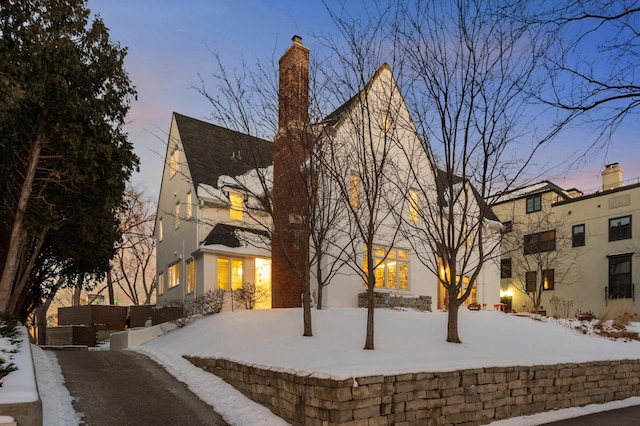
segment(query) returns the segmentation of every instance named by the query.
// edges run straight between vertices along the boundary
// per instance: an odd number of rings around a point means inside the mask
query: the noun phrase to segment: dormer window
[[[243,221],[244,199],[243,195],[236,193],[229,193],[230,209],[230,220]]]

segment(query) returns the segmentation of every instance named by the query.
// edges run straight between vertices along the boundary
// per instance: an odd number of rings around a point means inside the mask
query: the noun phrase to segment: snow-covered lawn
[[[529,365],[637,358],[640,353],[640,341],[615,341],[583,333],[555,320],[541,321],[494,312],[460,311],[460,334],[463,344],[450,344],[445,342],[447,313],[425,313],[410,311],[376,310],[375,322],[376,350],[363,351],[366,315],[365,309],[333,309],[313,312],[313,338],[302,337],[302,313],[300,309],[284,309],[264,311],[239,311],[202,318],[133,349],[149,355],[190,388],[200,398],[214,407],[232,425],[279,425],[285,422],[260,405],[253,403],[219,378],[195,367],[183,359],[182,355],[225,358],[265,366],[271,366],[293,371],[322,373],[337,377],[342,377],[422,371],[440,371],[467,368],[514,365]],[[71,399],[66,390],[54,356],[35,348],[34,355],[44,410],[45,424],[76,424],[78,419],[71,406]],[[631,405],[640,405],[640,397],[606,404],[561,410],[497,422],[501,425],[533,425]],[[640,324],[635,323],[629,328],[640,331]]]

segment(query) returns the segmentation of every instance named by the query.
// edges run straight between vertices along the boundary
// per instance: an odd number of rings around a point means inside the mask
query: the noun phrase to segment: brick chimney
[[[300,307],[304,276],[308,276],[309,236],[304,217],[308,203],[305,179],[302,164],[309,154],[312,142],[309,123],[309,49],[302,45],[301,37],[294,35],[292,44],[279,60],[279,129],[274,141],[273,156],[274,172],[273,195],[274,209],[273,213],[274,227],[272,239],[272,308]]]
[[[605,166],[605,170],[601,173],[602,177],[602,190],[605,191],[615,189],[621,187],[623,182],[622,177],[622,170],[617,163],[613,163]]]

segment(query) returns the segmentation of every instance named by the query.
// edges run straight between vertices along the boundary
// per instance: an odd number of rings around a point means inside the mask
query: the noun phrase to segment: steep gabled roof
[[[436,184],[438,196],[438,204],[441,205],[445,203],[444,194],[449,185],[448,181],[447,172],[438,168],[437,173]],[[484,213],[485,220],[500,221],[491,208],[487,204],[485,200],[473,185],[469,185],[480,208]],[[452,175],[451,180],[451,185],[454,185],[463,182],[465,179],[457,175]]]
[[[272,163],[272,142],[221,127],[179,114],[174,112],[174,116],[195,189],[202,183],[210,185],[216,189],[218,179],[221,175],[238,176],[244,174],[250,169],[266,167]]]
[[[268,237],[268,233],[266,231],[257,229],[242,227],[227,224],[217,223],[202,243],[202,245],[222,245],[233,248],[241,247],[241,241],[237,236],[236,231],[244,232],[257,235],[263,237]]]
[[[335,110],[324,118],[320,124],[324,126],[333,126],[339,123],[344,115],[345,116],[356,105],[358,100],[367,92],[374,82],[384,70],[391,72],[390,66],[386,62],[381,66],[380,66],[372,78],[367,83],[365,87],[340,106]]]

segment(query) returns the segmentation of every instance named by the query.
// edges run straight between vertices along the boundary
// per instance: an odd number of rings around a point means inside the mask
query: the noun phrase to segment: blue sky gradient
[[[320,49],[319,35],[336,31],[321,0],[191,0],[183,2],[160,0],[89,0],[88,7],[101,16],[110,31],[111,38],[129,49],[125,65],[138,92],[138,100],[133,103],[126,128],[141,162],[140,172],[134,175],[132,181],[153,198],[158,197],[170,119],[173,111],[199,119],[208,119],[211,109],[207,100],[192,87],[200,85],[199,74],[206,79],[214,69],[214,59],[210,51],[217,51],[228,70],[239,68],[243,60],[250,67],[258,58],[279,57],[291,43],[291,37],[295,34],[302,36],[304,44],[312,50]],[[552,169],[536,178],[548,179],[566,188],[575,187],[584,190],[597,187],[604,164],[619,162],[624,171],[624,180],[640,176],[640,134],[637,117],[632,115],[617,132],[608,147],[591,154],[583,161],[567,169],[568,158],[581,153],[585,144],[593,135],[593,130],[579,125],[562,133],[554,143],[542,152],[537,161],[540,166]],[[584,52],[587,56],[596,52]]]

